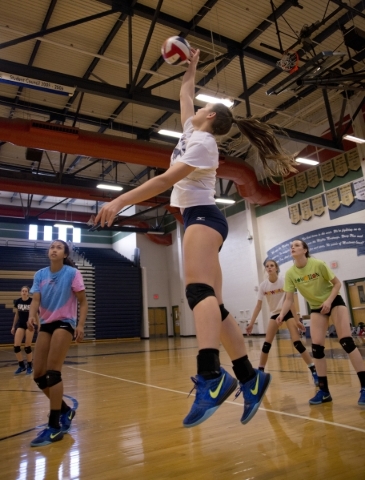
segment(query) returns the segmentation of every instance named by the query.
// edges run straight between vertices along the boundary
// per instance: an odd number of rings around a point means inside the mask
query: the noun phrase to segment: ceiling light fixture
[[[162,129],[158,131],[159,134],[164,135],[171,136],[176,138],[180,138],[182,135],[182,133],[180,132],[173,131],[165,129]]]
[[[227,197],[222,196],[220,197],[215,198],[215,202],[217,203],[226,204],[234,204],[235,202],[236,201],[232,199]]]
[[[347,139],[346,140],[361,144],[365,143],[365,139],[362,139],[358,137],[346,134],[346,135],[343,136],[343,139]]]
[[[294,160],[298,163],[299,163],[311,165],[317,165],[320,163],[316,160],[315,160],[304,158],[299,157]]]
[[[62,228],[74,228],[74,226],[69,224],[61,224],[57,223],[53,225],[53,227]]]
[[[150,230],[150,231],[145,232],[148,234],[159,235],[163,235],[166,233],[163,231]]]
[[[117,185],[105,184],[99,184],[98,183],[97,188],[101,189],[112,190],[119,191],[123,190],[123,187]]]
[[[195,97],[197,101],[198,100],[208,103],[221,103],[227,106],[228,107],[230,107],[234,105],[234,102],[226,98],[219,98],[203,94],[199,94]]]

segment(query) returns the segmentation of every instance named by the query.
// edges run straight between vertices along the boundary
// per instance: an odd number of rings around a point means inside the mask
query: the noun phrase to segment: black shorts
[[[25,331],[28,327],[27,326],[27,321],[23,320],[18,320],[17,325],[16,323],[15,329],[20,328],[25,329]]]
[[[327,313],[321,315],[323,315],[330,316],[332,309],[337,306],[345,306],[346,308],[346,305],[341,295],[337,295],[335,299],[333,301],[331,305],[330,311]],[[317,309],[311,309],[311,313],[321,313],[321,308]]]
[[[291,310],[289,310],[283,319],[283,321],[286,321],[292,318],[294,318],[293,314],[292,314]],[[276,319],[279,315],[280,314],[276,314],[270,317],[272,320],[276,320]]]
[[[57,321],[51,322],[49,323],[41,324],[40,328],[40,332],[44,332],[48,333],[52,335],[55,330],[60,328],[69,332],[70,332],[73,337],[74,335],[74,330],[70,323],[61,321]]]
[[[227,237],[228,233],[228,224],[226,218],[220,210],[216,205],[204,205],[202,206],[197,206],[189,207],[185,208],[183,213],[184,227],[186,229],[191,225],[196,224],[205,225],[212,228],[221,234],[224,242]]]

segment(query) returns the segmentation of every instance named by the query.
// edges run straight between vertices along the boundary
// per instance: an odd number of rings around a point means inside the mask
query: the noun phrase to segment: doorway
[[[160,307],[158,308],[148,308],[149,333],[149,337],[167,337],[167,311],[166,307]]]
[[[349,308],[352,322],[353,326],[357,326],[361,322],[365,324],[365,278],[359,278],[361,279],[349,280],[344,282],[346,286],[347,293],[349,302]]]
[[[174,335],[175,336],[180,336],[180,319],[179,306],[172,306],[173,325]]]

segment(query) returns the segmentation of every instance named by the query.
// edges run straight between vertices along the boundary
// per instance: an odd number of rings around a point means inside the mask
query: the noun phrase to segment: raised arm
[[[183,77],[180,93],[181,122],[183,127],[188,118],[192,117],[194,113],[195,82],[196,70],[199,59],[200,50],[191,49],[191,58],[187,69]]]

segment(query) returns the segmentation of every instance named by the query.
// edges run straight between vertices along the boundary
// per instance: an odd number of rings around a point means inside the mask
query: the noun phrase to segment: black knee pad
[[[21,347],[19,346],[14,346],[14,351],[15,353],[19,353],[21,351]]]
[[[293,344],[294,346],[300,354],[304,353],[306,350],[306,349],[302,342],[300,341],[297,341],[293,342]]]
[[[325,349],[325,347],[320,345],[314,344],[312,344],[312,350],[313,358],[317,359],[321,359],[325,357],[324,351]]]
[[[352,337],[345,337],[341,339],[340,338],[339,342],[344,350],[345,350],[345,352],[349,354],[350,353],[356,349],[356,346]]]
[[[206,298],[211,296],[215,296],[214,289],[210,286],[206,284],[200,283],[194,283],[192,284],[188,284],[186,288],[186,296],[188,301],[189,307],[193,310],[197,304]]]
[[[32,352],[32,348],[31,346],[28,346],[24,347],[24,350],[26,354],[30,354]]]
[[[59,371],[51,370],[47,370],[46,374],[47,382],[47,386],[50,387],[51,387],[61,382],[62,380],[61,372]]]
[[[222,321],[224,321],[227,317],[229,315],[229,311],[225,309],[224,304],[223,304],[219,305],[219,306],[221,314]]]
[[[38,387],[42,390],[46,389],[48,386],[48,384],[46,374],[43,374],[45,375],[35,378],[34,379],[34,380]]]
[[[270,350],[272,345],[270,344],[272,343],[264,342],[262,349],[262,352],[266,354],[268,354]]]

